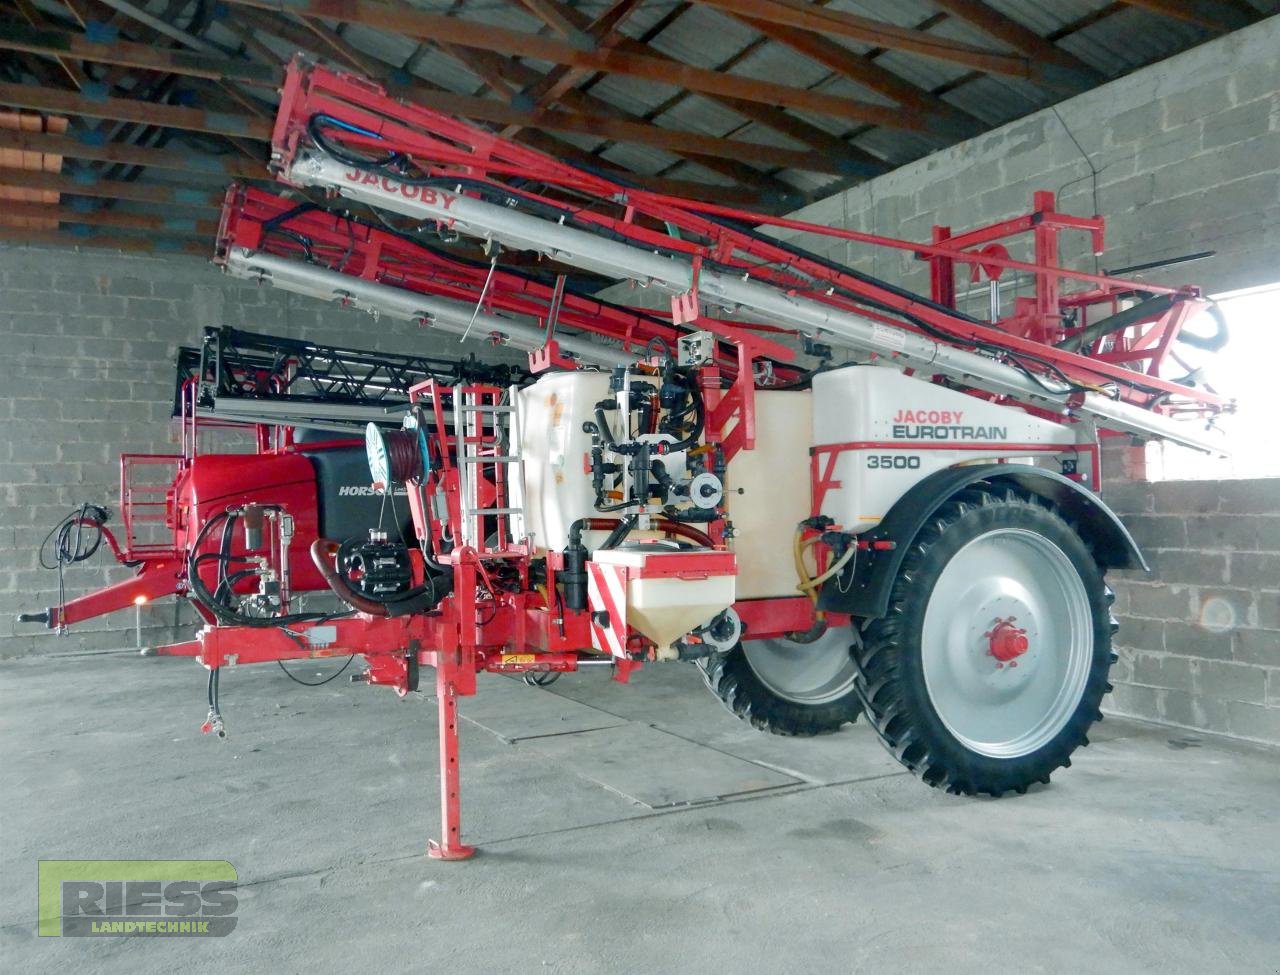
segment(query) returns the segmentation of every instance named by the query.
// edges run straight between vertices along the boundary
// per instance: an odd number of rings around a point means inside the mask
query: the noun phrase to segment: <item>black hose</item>
[[[223,563],[234,561],[248,561],[248,556],[225,555],[220,552],[200,554],[200,549],[215,526],[225,523],[230,518],[235,517],[235,509],[229,509],[217,513],[207,520],[193,542],[187,565],[188,583],[191,595],[223,625],[268,628],[297,623],[325,621],[344,614],[304,613],[290,614],[268,617],[254,617],[241,614],[216,598],[204,583],[200,575],[200,565],[215,559]],[[264,509],[276,511],[283,510],[277,505],[262,505]]]
[[[53,527],[41,542],[38,556],[41,567],[50,570],[84,561],[92,557],[100,547],[103,540],[103,526],[108,518],[107,509],[85,502]],[[52,553],[53,561],[48,561],[46,554],[51,539],[55,542]],[[92,529],[92,534],[86,537],[86,529]]]
[[[604,404],[613,401],[602,401],[602,403],[597,403],[594,412],[597,431],[605,445],[615,452],[618,452],[618,445],[612,434],[604,412]]]
[[[1229,329],[1225,316],[1217,302],[1211,302],[1205,309],[1217,326],[1214,335],[1206,336],[1187,332],[1184,328],[1179,331],[1176,341],[1208,352],[1216,352],[1223,348],[1229,341]]]
[[[1147,318],[1164,314],[1172,307],[1176,296],[1164,294],[1155,296],[1093,323],[1076,333],[1056,343],[1054,347],[1068,351],[1078,351],[1092,344],[1105,336],[1124,329],[1135,323]]]
[[[603,550],[612,549],[622,542],[634,528],[638,521],[638,514],[631,514],[620,521],[600,547]]]
[[[288,670],[281,659],[276,661],[281,670],[285,673],[288,678],[298,684],[309,687],[315,687],[322,686],[338,678],[347,670],[356,656],[353,654],[348,657],[346,661],[340,669],[326,678],[316,681],[304,681]]]

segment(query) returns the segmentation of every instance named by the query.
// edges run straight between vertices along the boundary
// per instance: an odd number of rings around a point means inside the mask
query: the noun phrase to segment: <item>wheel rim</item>
[[[1087,587],[1065,552],[1045,536],[1022,529],[997,529],[978,537],[961,548],[944,567],[930,595],[924,617],[921,645],[924,681],[936,713],[948,730],[969,750],[994,758],[1014,758],[1034,752],[1052,740],[1070,720],[1084,694],[1095,642]]]
[[[784,700],[801,705],[822,705],[841,698],[851,690],[856,672],[850,655],[851,635],[841,628],[831,628],[813,643],[803,643],[782,639],[747,640],[742,643],[744,654],[752,671],[765,687]]]

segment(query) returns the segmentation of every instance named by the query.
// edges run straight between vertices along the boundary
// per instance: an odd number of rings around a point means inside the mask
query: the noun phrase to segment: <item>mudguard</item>
[[[947,500],[964,489],[980,483],[998,491],[1002,485],[1013,486],[1052,502],[1077,528],[1099,564],[1107,568],[1150,570],[1126,526],[1096,495],[1078,483],[1058,473],[1028,465],[990,464],[948,468],[926,477],[905,494],[876,527],[858,537],[874,541],[893,541],[893,549],[860,550],[850,571],[822,587],[819,609],[875,619],[887,611],[892,585],[910,544],[933,513]]]

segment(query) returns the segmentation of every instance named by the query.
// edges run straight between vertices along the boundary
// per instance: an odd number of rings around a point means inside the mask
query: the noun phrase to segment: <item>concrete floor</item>
[[[1185,736],[1169,729],[1108,720],[1072,768],[1024,797],[995,801],[952,798],[928,789],[889,760],[865,726],[817,740],[785,740],[758,734],[720,709],[687,664],[652,668],[622,688],[597,671],[565,677],[549,692],[486,676],[463,727],[464,832],[483,852],[465,864],[428,861],[420,853],[437,826],[433,702],[337,681],[318,689],[298,687],[272,666],[231,670],[221,683],[230,736],[224,743],[197,733],[205,712],[203,672],[192,662],[107,655],[6,662],[0,669],[0,877],[0,960],[7,971],[282,971],[429,969],[442,972],[929,972],[1277,972],[1280,960],[1280,753]],[[239,871],[240,926],[226,939],[36,938],[36,863],[41,858],[151,858],[228,858]]]

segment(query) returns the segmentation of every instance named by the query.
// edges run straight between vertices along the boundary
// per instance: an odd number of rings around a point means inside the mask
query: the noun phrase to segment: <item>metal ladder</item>
[[[516,407],[518,386],[457,385],[453,387],[453,428],[461,505],[461,543],[482,555],[502,554],[525,541],[524,498],[524,467],[519,448],[521,440],[520,415]],[[490,546],[484,523],[489,516],[497,520],[496,544]],[[485,467],[491,468],[492,479],[485,477]]]

